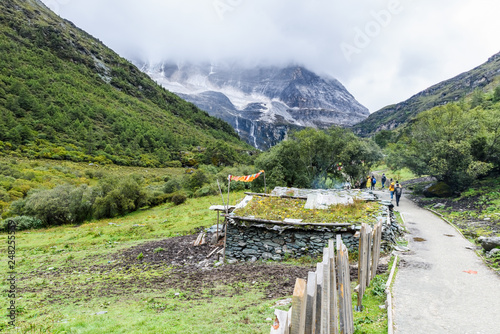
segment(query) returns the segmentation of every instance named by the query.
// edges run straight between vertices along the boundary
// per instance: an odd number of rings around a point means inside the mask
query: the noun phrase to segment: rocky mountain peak
[[[176,64],[165,62],[153,64],[136,62],[138,67],[167,89],[179,95],[214,116],[221,118],[230,123],[244,140],[258,148],[265,149],[284,139],[291,128],[302,128],[306,127],[325,128],[335,125],[350,126],[368,117],[369,113],[345,88],[338,80],[327,76],[321,76],[299,65],[292,65],[283,67],[273,66],[261,66],[246,68],[231,64]]]

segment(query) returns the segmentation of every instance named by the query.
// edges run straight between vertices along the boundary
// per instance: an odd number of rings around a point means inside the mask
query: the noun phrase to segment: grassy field
[[[250,278],[240,281],[221,280],[207,283],[199,290],[181,287],[190,281],[205,280],[207,276],[199,277],[195,272],[182,277],[180,283],[171,285],[164,283],[164,278],[177,275],[171,266],[145,263],[140,261],[124,262],[119,257],[122,252],[151,241],[196,233],[200,228],[216,224],[216,214],[208,210],[208,206],[222,202],[219,195],[186,200],[182,205],[165,204],[145,210],[140,210],[122,217],[89,221],[79,225],[66,225],[44,229],[20,231],[16,234],[15,270],[17,281],[17,292],[15,302],[17,314],[16,329],[8,326],[9,319],[5,317],[9,286],[5,278],[0,281],[0,304],[3,310],[0,320],[0,331],[11,333],[265,333],[269,332],[276,302],[291,295],[272,297],[268,294],[271,278],[254,281]],[[370,288],[365,296],[366,302],[365,312],[355,312],[357,333],[383,333],[386,329],[385,311],[377,306],[384,304],[385,296],[380,295],[380,284],[376,283]],[[1,272],[8,270],[7,233],[0,233]],[[79,171],[84,174],[87,167],[81,164],[67,163],[62,166],[61,179],[74,178],[67,175]],[[21,160],[10,164],[25,172],[29,169],[44,168],[44,162],[34,163]],[[160,170],[148,169],[151,184],[173,171],[169,169]],[[119,173],[146,173],[146,169],[113,167]],[[291,267],[315,264],[311,258],[287,263]],[[236,203],[244,197],[243,192],[231,192],[231,204]],[[385,276],[376,279],[382,282]]]

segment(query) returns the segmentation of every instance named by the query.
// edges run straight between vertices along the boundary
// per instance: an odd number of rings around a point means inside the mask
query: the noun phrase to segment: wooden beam
[[[261,193],[245,192],[246,195],[256,196],[267,197],[274,197],[285,198],[296,199],[307,200],[307,196],[299,196],[281,195],[274,195],[265,193]]]
[[[288,311],[284,311],[276,309],[275,312],[275,318],[274,323],[272,326],[270,334],[289,334],[288,317]]]
[[[308,272],[307,287],[307,296],[306,315],[305,330],[305,334],[316,334],[316,305],[317,287],[316,272]]]
[[[292,319],[291,334],[303,334],[305,330],[306,296],[306,280],[297,278],[293,293],[292,302],[293,307],[292,312]]]

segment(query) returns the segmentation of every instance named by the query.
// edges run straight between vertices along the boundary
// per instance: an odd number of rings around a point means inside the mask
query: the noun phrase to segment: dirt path
[[[409,234],[408,236],[410,252],[400,253],[401,263],[393,286],[395,332],[399,334],[435,333],[500,334],[500,277],[484,265],[481,259],[470,249],[473,245],[461,236],[453,227],[426,210],[419,207],[409,200],[402,198],[400,206],[395,209],[403,214]],[[379,193],[383,199],[389,199],[388,191]]]

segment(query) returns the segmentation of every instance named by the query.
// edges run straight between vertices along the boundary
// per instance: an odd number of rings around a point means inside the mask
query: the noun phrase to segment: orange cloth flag
[[[251,182],[257,178],[263,173],[264,173],[264,170],[261,170],[261,171],[255,174],[243,176],[236,176],[230,175],[228,176],[228,180],[235,181],[247,182]]]

